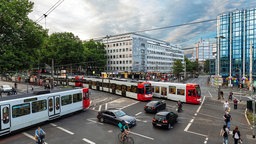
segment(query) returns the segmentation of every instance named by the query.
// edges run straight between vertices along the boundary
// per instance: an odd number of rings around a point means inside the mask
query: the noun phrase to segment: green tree
[[[183,65],[181,60],[175,60],[173,64],[172,70],[173,68],[173,73],[178,79],[179,81],[180,75],[181,74],[179,73],[184,72],[184,65]]]
[[[30,68],[34,65],[35,59],[37,59],[37,55],[38,48],[43,44],[44,38],[47,34],[47,31],[43,30],[42,27],[36,24],[28,18],[28,14],[32,11],[33,3],[26,0],[8,0],[6,1],[1,1],[0,4],[0,56],[1,54],[0,61],[0,72],[5,73],[9,71],[13,71],[22,70]]]
[[[62,33],[55,33],[51,34],[47,40],[46,39],[45,45],[42,51],[42,52],[45,56],[43,59],[43,61],[50,65],[53,58],[55,66],[67,67],[72,66],[71,64],[76,65],[81,65],[83,61],[84,63],[85,57],[83,54],[83,50],[84,52],[82,41],[76,36],[74,36],[74,34],[66,32]]]
[[[204,63],[204,71],[205,73],[209,73],[210,69],[209,66],[210,68],[209,60],[206,60]]]
[[[84,49],[84,53],[86,57],[86,60],[87,64],[90,68],[88,72],[89,72],[90,75],[93,72],[91,71],[95,71],[96,74],[101,74],[99,73],[105,70],[105,68],[107,59],[106,56],[105,45],[101,43],[97,42],[96,42],[93,40],[88,40],[90,41],[86,41],[83,43]]]

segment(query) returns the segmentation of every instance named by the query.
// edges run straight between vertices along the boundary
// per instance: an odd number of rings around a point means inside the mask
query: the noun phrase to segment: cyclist
[[[44,142],[45,134],[47,134],[43,131],[44,130],[40,128],[40,126],[38,126],[38,127],[35,131],[35,137],[37,141],[37,144],[43,144]]]
[[[128,125],[124,120],[118,123],[118,127],[120,128],[122,134],[121,137],[121,141],[124,141],[124,136],[127,136],[128,135],[130,130]]]

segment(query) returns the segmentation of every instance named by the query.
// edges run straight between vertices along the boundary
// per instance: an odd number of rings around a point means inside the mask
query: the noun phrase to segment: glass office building
[[[239,78],[245,77],[249,77],[250,65],[250,46],[252,46],[253,52],[252,58],[253,68],[252,72],[255,79],[256,75],[256,51],[253,46],[256,42],[256,8],[248,9],[238,10],[227,13],[220,14],[217,18],[217,43],[219,47],[219,54],[218,52],[219,59],[217,56],[217,62],[220,65],[216,64],[216,72],[225,77],[231,76]]]

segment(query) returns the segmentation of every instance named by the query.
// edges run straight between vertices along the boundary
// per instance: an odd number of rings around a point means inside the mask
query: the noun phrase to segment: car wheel
[[[152,124],[154,128],[155,126],[156,128],[156,124]]]
[[[102,123],[104,122],[104,118],[102,117],[98,120]]]

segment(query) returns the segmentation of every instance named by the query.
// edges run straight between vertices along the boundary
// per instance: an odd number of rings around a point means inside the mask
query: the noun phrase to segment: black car
[[[128,127],[132,127],[136,125],[136,118],[132,116],[127,115],[124,111],[117,109],[107,109],[109,110],[105,110],[98,112],[97,119],[98,117],[99,122],[109,123],[117,126],[119,122],[123,121],[123,120],[130,126]]]
[[[169,112],[165,111],[166,112],[160,112],[156,113],[154,117],[153,116],[152,124],[155,128],[156,126],[160,127],[163,127],[169,129],[173,127],[173,126],[177,121],[178,116],[177,114],[173,112]]]
[[[166,103],[161,101],[151,101],[144,106],[144,110],[149,113],[156,113],[162,110],[166,109]]]

